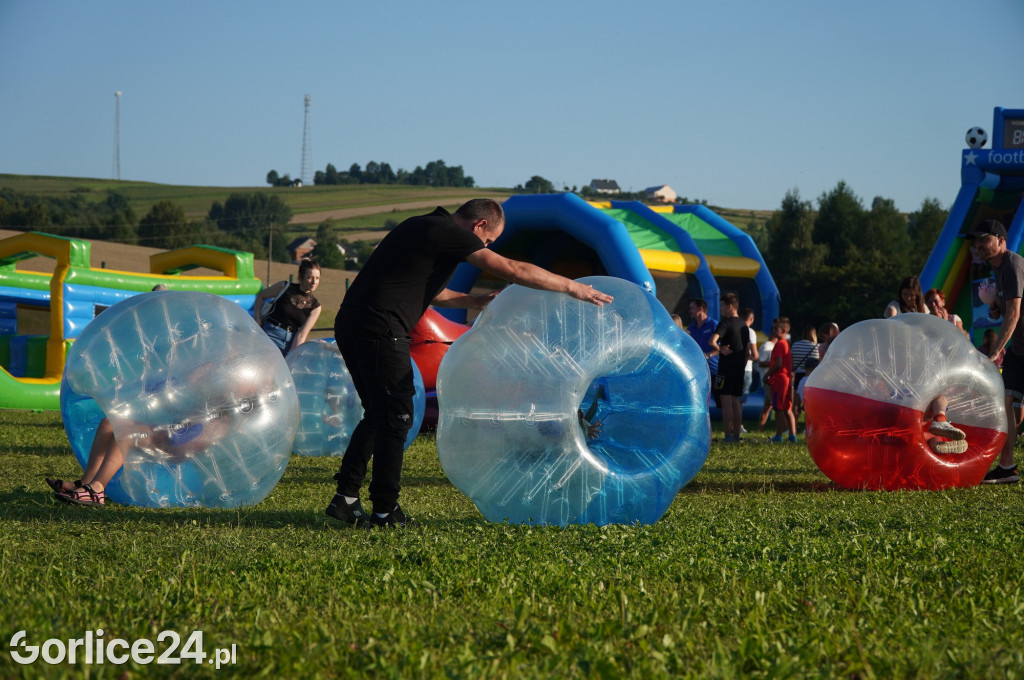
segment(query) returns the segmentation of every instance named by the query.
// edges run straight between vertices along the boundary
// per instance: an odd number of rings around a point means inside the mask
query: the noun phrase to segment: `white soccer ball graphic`
[[[965,139],[969,148],[974,149],[981,149],[987,144],[988,138],[986,131],[980,127],[972,127],[967,131]]]

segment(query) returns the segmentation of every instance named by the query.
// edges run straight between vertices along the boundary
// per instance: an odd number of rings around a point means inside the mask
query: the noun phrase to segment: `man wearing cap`
[[[1007,231],[1002,223],[989,219],[981,222],[962,236],[969,241],[971,253],[991,266],[998,294],[990,309],[990,315],[1001,320],[996,340],[989,346],[989,357],[994,363],[1008,342],[1009,348],[1003,360],[1003,376],[1008,429],[1008,435],[1000,454],[998,465],[987,473],[982,483],[1015,483],[1020,479],[1014,460],[1014,447],[1017,437],[1017,415],[1024,400],[1024,324],[1020,323],[1021,317],[1021,300],[1024,295],[1024,258],[1006,248]]]

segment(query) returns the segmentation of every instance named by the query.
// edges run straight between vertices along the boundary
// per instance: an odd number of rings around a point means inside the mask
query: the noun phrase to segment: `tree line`
[[[79,194],[62,197],[28,195],[0,187],[0,226],[16,230],[36,230],[70,238],[95,239],[166,249],[180,248],[200,243],[251,252],[258,259],[266,258],[271,235],[281,234],[292,218],[292,210],[276,195],[260,192],[231,194],[223,204],[218,201],[213,203],[205,219],[189,219],[181,205],[169,200],[161,200],[154,204],[146,214],[139,219],[123,195],[112,191],[101,202],[89,201]],[[283,235],[272,240],[272,259],[287,263],[290,259]]]
[[[365,168],[354,162],[347,171],[338,171],[334,164],[328,163],[323,171],[317,169],[313,179],[314,185],[375,184],[397,184],[440,187],[475,187],[475,182],[472,176],[467,176],[461,165],[449,166],[441,159],[427,163],[425,167],[418,166],[411,172],[400,168],[395,172],[389,163],[368,162]],[[272,186],[289,186],[295,183],[288,174],[281,176],[275,169],[267,173],[266,182]]]
[[[833,321],[844,327],[864,319],[881,317],[884,307],[895,297],[898,284],[905,277],[920,274],[949,214],[934,197],[924,200],[920,208],[906,216],[900,213],[891,199],[875,197],[868,208],[844,181],[840,181],[833,189],[822,194],[815,205],[801,198],[796,188],[788,192],[760,235],[754,238],[779,289],[782,313],[794,323],[794,338],[807,326]]]
[[[920,208],[908,215],[900,214],[892,200],[876,196],[868,207],[843,180],[812,202],[803,199],[796,188],[788,192],[765,226],[755,222],[742,226],[757,244],[780,292],[782,314],[791,318],[796,329],[835,320],[843,327],[866,318],[877,317],[894,296],[900,279],[920,272],[949,214],[934,197],[924,200]],[[166,199],[156,203],[139,219],[124,196],[110,191],[102,201],[88,201],[79,193],[61,197],[26,195],[0,187],[0,226],[13,229],[39,230],[74,238],[88,238],[170,249],[201,243],[252,252],[257,259],[266,259],[269,247],[273,261],[290,262],[284,230],[292,218],[292,210],[276,195],[267,192],[233,193],[223,203],[215,201],[204,219],[189,219],[180,205]],[[372,242],[344,243],[332,222],[326,221],[317,228],[315,254],[325,268],[355,268],[372,252]],[[527,190],[554,189],[547,180],[535,175],[526,184]]]

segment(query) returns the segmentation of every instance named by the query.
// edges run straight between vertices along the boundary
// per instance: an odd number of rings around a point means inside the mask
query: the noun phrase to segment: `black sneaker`
[[[369,519],[368,528],[379,528],[392,527],[401,528],[414,527],[418,526],[418,522],[406,516],[398,504],[392,511],[383,517],[379,517],[376,513],[370,515]]]
[[[330,517],[354,526],[359,525],[365,526],[368,522],[369,518],[369,514],[364,511],[358,499],[350,503],[346,502],[344,496],[340,494],[336,494],[325,510],[325,514]]]
[[[994,484],[1017,483],[1020,479],[1016,465],[1008,469],[997,465],[997,466],[988,472],[983,479],[981,483]]]

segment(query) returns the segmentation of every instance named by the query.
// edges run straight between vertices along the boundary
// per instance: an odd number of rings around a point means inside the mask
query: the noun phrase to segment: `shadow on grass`
[[[158,525],[178,525],[195,523],[201,526],[218,527],[302,528],[321,529],[329,520],[321,508],[302,510],[263,509],[257,506],[227,509],[189,508],[146,508],[114,504],[101,508],[71,505],[56,500],[51,492],[22,489],[0,493],[0,521],[21,521],[65,523],[70,521],[93,525],[98,524],[121,525],[131,523]]]
[[[67,458],[71,460],[75,459],[73,454],[66,443],[61,445],[45,446],[34,444],[29,447],[18,449],[7,447],[0,448],[0,456],[5,456],[26,455],[47,458]]]
[[[278,485],[315,484],[327,484],[334,485],[334,470],[326,471],[318,469],[298,470],[290,470],[286,470]],[[443,476],[431,476],[403,474],[401,481],[402,487],[424,487],[451,486],[450,480]],[[366,480],[370,479],[369,473]],[[340,458],[337,459],[340,465]]]
[[[811,481],[781,481],[759,480],[741,481],[692,482],[681,490],[679,494],[719,493],[727,493],[743,491],[769,493],[773,492],[782,493],[804,493],[845,492],[849,490],[838,486],[831,482]]]

